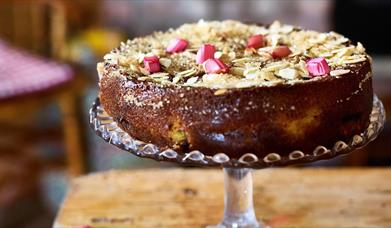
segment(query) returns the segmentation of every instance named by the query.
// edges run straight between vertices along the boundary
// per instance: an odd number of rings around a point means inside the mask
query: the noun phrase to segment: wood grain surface
[[[86,225],[93,228],[112,227],[118,228],[125,227],[205,227],[206,225],[217,224],[223,215],[223,171],[216,169],[177,169],[168,169],[112,171],[93,174],[78,178],[74,180],[54,223],[54,228],[68,228]],[[274,228],[287,227],[331,227],[391,227],[391,169],[339,169],[285,168],[283,169],[270,169],[254,171],[254,201],[257,217]]]

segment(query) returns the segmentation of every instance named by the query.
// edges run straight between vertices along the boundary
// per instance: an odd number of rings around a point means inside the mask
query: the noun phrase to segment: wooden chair
[[[78,116],[80,110],[78,103],[84,89],[86,82],[81,75],[76,74],[73,80],[63,85],[23,96],[11,97],[9,99],[0,101],[0,131],[6,131],[10,135],[14,134],[19,136],[25,132],[32,134],[36,133],[30,119],[26,116],[30,116],[38,110],[52,102],[56,103],[61,111],[62,117],[63,134],[67,160],[67,165],[70,176],[81,175],[85,170],[85,163],[83,157],[84,146],[81,131],[81,122]],[[55,59],[61,59],[66,43],[66,19],[65,2],[57,0],[31,0],[27,1],[9,0],[2,0],[0,3],[0,37],[17,46],[29,50],[34,53],[45,55]],[[16,141],[11,144],[4,147],[15,146],[19,148],[27,142]]]

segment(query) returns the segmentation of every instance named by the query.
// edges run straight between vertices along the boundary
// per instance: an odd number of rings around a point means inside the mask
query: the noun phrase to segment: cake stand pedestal
[[[339,155],[346,154],[356,149],[364,146],[376,138],[381,131],[385,122],[385,115],[384,108],[380,100],[374,95],[373,104],[373,108],[370,117],[370,123],[367,129],[359,135],[354,135],[350,140],[346,141],[336,140],[335,144],[330,148],[321,145],[316,147],[311,153],[307,153],[297,150],[292,151],[289,155],[283,157],[275,153],[271,153],[262,158],[258,158],[255,154],[249,153],[244,155],[238,159],[231,159],[227,155],[222,153],[212,156],[208,156],[197,150],[184,154],[178,153],[173,150],[169,149],[162,151],[155,145],[137,140],[133,138],[121,129],[113,119],[105,112],[98,99],[93,105],[90,111],[90,124],[94,131],[101,137],[108,142],[120,148],[140,157],[151,158],[160,161],[169,161],[187,165],[200,166],[204,167],[208,166],[223,167],[225,184],[224,215],[220,224],[213,227],[268,227],[257,220],[253,209],[252,182],[251,169],[256,169],[269,167],[284,166],[294,164],[306,163],[324,159],[329,159]]]
[[[224,215],[222,220],[217,227],[261,227],[259,223],[256,218],[253,206],[253,182],[252,178],[251,169],[247,168],[241,168],[237,169],[233,168],[224,168],[224,190],[225,188],[224,197]]]

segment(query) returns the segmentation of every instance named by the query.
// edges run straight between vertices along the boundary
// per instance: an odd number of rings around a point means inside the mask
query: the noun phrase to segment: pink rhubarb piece
[[[214,57],[215,49],[214,45],[208,44],[203,44],[199,49],[197,52],[196,58],[196,62],[197,64],[201,64],[205,62],[205,61],[209,59],[213,59]]]
[[[291,55],[291,50],[286,46],[278,46],[276,47],[272,50],[270,54],[271,54],[273,58],[280,58],[288,56],[290,53]]]
[[[159,58],[156,56],[152,56],[148,57],[144,57],[144,65],[145,69],[151,73],[159,72],[160,71],[160,67]]]
[[[311,76],[319,76],[328,74],[330,72],[330,68],[325,59],[326,58],[315,58],[309,60],[306,65],[308,71]]]
[[[206,73],[224,73],[228,71],[229,67],[225,64],[219,59],[207,59],[203,64],[204,69]]]
[[[249,48],[253,48],[257,49],[260,48],[264,46],[264,36],[262,35],[254,35],[252,36],[248,39],[247,46],[245,47]]]
[[[166,51],[170,53],[174,53],[183,52],[186,48],[188,44],[188,41],[185,40],[180,38],[176,38],[178,39],[171,40],[166,50]]]

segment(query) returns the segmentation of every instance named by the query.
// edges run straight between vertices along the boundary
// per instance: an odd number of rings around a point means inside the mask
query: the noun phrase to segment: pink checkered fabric
[[[11,47],[7,43],[0,41],[0,100],[3,99],[12,97],[46,90],[64,83],[71,80],[73,77],[73,72],[69,66],[44,59]]]

